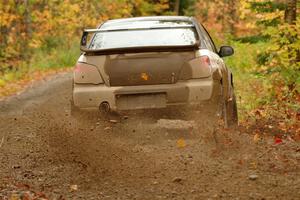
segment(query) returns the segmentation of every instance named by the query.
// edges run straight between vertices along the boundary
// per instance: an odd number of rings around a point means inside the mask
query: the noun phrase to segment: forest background
[[[109,19],[128,17],[156,15],[180,15],[195,16],[209,31],[218,47],[225,44],[233,46],[235,50],[235,55],[226,59],[227,65],[232,69],[234,76],[239,109],[240,123],[246,127],[259,127],[258,133],[252,134],[268,134],[300,140],[300,19],[300,0],[294,0],[158,0],[91,0],[87,1],[77,0],[0,0],[0,97],[8,96],[15,93],[33,80],[39,79],[50,73],[64,70],[73,67],[80,52],[79,47],[79,40],[83,28],[94,28],[102,22]]]

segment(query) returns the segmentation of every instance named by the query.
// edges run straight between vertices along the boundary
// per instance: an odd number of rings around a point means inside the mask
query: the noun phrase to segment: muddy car
[[[232,55],[235,51],[229,46],[222,46],[218,50],[204,26],[191,17],[163,16],[165,17],[145,17],[110,20],[105,22],[96,29],[84,29],[81,41],[81,54],[74,69],[73,88],[72,110],[85,109],[99,109],[107,112],[111,110],[118,111],[124,110],[151,109],[163,108],[173,106],[185,106],[201,104],[215,104],[218,111],[223,118],[226,125],[237,124],[237,109],[233,86],[233,75],[223,62],[223,57]]]

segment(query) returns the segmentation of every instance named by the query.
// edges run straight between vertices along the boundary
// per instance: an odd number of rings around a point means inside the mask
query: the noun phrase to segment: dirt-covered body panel
[[[209,101],[216,102],[230,99],[230,74],[219,54],[213,50],[205,47],[205,42],[201,41],[201,34],[199,31],[198,24],[191,18],[184,17],[168,18],[168,16],[165,20],[176,20],[174,28],[170,27],[161,26],[153,28],[160,34],[165,34],[159,30],[167,28],[171,36],[173,30],[176,32],[174,40],[169,41],[172,45],[166,44],[162,39],[161,50],[157,44],[154,46],[138,46],[135,50],[142,50],[137,52],[133,51],[134,47],[130,46],[130,48],[123,47],[116,50],[115,46],[112,46],[112,52],[109,45],[104,39],[110,37],[109,31],[123,33],[127,31],[123,29],[110,29],[110,24],[117,24],[118,28],[125,28],[127,22],[131,27],[134,19],[109,21],[105,23],[96,30],[89,46],[92,46],[92,51],[88,50],[82,54],[78,60],[74,73],[73,104],[79,108],[99,108],[104,103],[109,106],[111,110],[123,110],[142,109],[161,108],[173,105],[187,105],[198,104]],[[140,20],[147,23],[147,19],[152,22],[148,22],[153,26],[152,21],[165,19],[161,17],[144,18],[134,18],[138,21]],[[177,45],[176,41],[184,35],[182,45],[184,46]],[[136,34],[149,31],[143,27]],[[180,19],[186,26],[178,26]],[[114,45],[118,44],[118,41],[111,41]],[[199,44],[199,47],[195,49],[195,44]],[[101,31],[103,26],[106,31]],[[124,45],[128,41],[123,41]],[[105,48],[101,49],[102,44]],[[159,40],[158,36],[155,40]],[[146,47],[147,51],[143,50]],[[123,21],[125,25],[122,26]]]

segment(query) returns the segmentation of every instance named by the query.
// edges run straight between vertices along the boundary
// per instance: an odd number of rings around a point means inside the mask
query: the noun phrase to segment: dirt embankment
[[[267,139],[254,142],[252,138],[241,129],[233,131],[215,130],[206,126],[210,121],[199,117],[201,113],[197,112],[189,113],[172,110],[123,113],[104,118],[95,114],[78,121],[70,116],[69,103],[71,91],[71,78],[69,74],[65,74],[56,77],[51,80],[37,85],[20,95],[0,102],[0,199],[40,196],[45,199],[300,199],[300,145],[292,141],[286,141],[276,145],[272,139]]]

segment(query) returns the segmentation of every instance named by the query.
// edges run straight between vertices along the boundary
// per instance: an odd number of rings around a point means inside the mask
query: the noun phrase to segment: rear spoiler
[[[195,44],[189,45],[183,45],[161,46],[157,46],[135,47],[116,48],[102,49],[89,49],[87,46],[87,38],[89,33],[108,32],[120,31],[137,30],[161,29],[170,29],[187,28],[191,28],[196,27],[193,25],[179,25],[170,27],[162,26],[158,27],[142,28],[118,29],[84,29],[83,32],[81,40],[80,49],[81,51],[89,54],[106,55],[111,54],[128,53],[149,52],[155,52],[176,51],[187,51],[196,50],[200,48],[200,43],[198,39]]]

